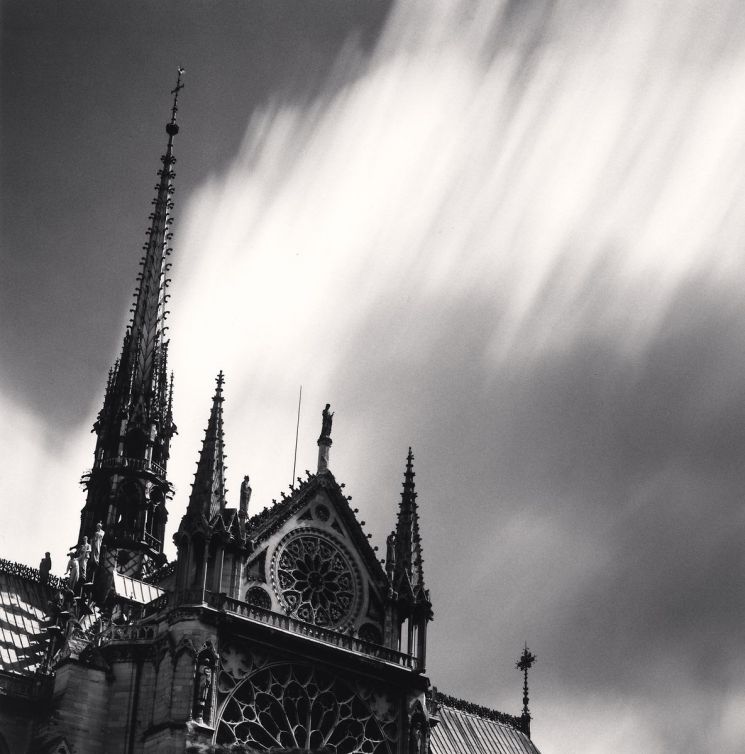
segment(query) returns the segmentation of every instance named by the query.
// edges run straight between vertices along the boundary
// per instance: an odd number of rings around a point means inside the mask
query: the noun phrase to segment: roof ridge
[[[462,699],[438,691],[434,694],[434,698],[438,705],[446,707],[477,717],[485,719],[520,730],[522,730],[521,721],[520,717]]]

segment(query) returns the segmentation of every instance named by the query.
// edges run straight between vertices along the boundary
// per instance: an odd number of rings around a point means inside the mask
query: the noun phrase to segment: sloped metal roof
[[[440,705],[438,714],[440,721],[431,734],[431,754],[541,754],[529,738],[522,732],[507,724],[488,719],[472,713]]]
[[[163,594],[163,590],[153,584],[147,583],[129,576],[126,576],[115,571],[113,575],[116,594],[127,599],[140,604],[148,604]]]
[[[38,669],[43,659],[44,649],[41,622],[45,616],[49,597],[48,588],[39,584],[37,570],[6,561],[0,561],[0,670],[11,673],[30,675]]]

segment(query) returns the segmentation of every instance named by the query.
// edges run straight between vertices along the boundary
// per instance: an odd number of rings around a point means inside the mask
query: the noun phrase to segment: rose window
[[[340,545],[321,532],[311,529],[306,529],[291,534],[277,549],[274,556],[272,573],[278,598],[287,612],[304,621],[321,626],[335,628],[349,621],[356,607],[359,593],[359,580],[350,563],[350,558]]]
[[[345,682],[322,671],[306,666],[281,664],[270,666],[253,673],[238,683],[224,703],[216,729],[215,742],[222,745],[243,744],[256,751],[292,750],[323,751],[332,754],[392,754],[390,741],[395,739],[397,731],[393,702],[387,696],[378,694],[366,699]]]

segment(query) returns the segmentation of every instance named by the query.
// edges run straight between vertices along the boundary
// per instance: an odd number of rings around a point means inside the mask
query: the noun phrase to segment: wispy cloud
[[[180,435],[171,466],[179,493],[172,506],[172,524],[184,509],[216,372],[226,370],[226,428],[233,502],[243,473],[251,473],[255,507],[265,504],[290,482],[298,385],[304,392],[299,469],[314,468],[314,443],[324,402],[336,408],[332,467],[347,483],[378,544],[392,526],[406,447],[415,446],[427,564],[436,611],[430,669],[438,685],[512,711],[519,706],[519,680],[510,664],[527,637],[539,654],[533,697],[536,741],[545,752],[659,752],[738,751],[744,732],[733,701],[742,697],[741,589],[745,431],[743,265],[745,214],[739,210],[745,171],[745,23],[738,2],[546,2],[402,3],[393,8],[376,46],[360,48],[351,37],[311,103],[271,97],[252,114],[241,151],[226,170],[214,174],[179,212],[171,327]]]

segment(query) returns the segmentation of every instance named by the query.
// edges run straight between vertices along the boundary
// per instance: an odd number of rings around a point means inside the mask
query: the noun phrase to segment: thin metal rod
[[[301,409],[302,391],[302,385],[300,385],[297,415],[296,433],[294,454],[293,465],[293,469],[291,481],[291,487],[294,488],[295,482],[296,466],[298,445],[299,429],[300,413]]]

